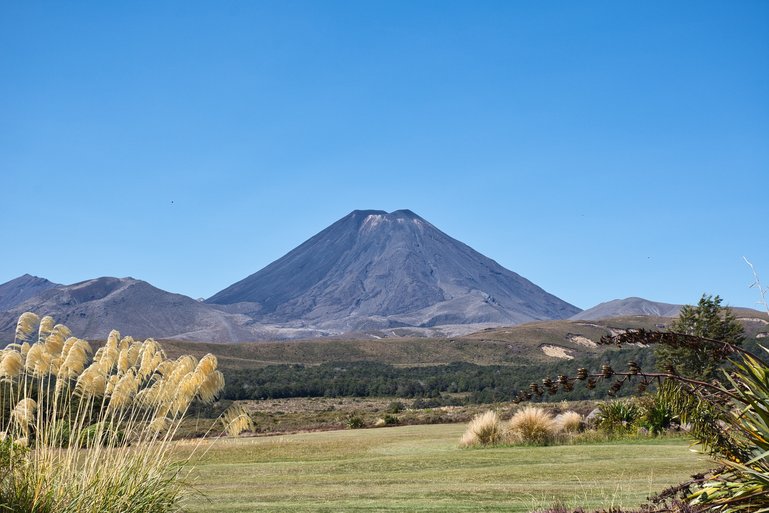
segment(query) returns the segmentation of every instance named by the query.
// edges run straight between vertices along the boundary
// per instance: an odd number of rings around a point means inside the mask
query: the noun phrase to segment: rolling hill
[[[625,316],[644,315],[663,317],[672,317],[677,316],[681,308],[681,305],[677,305],[652,301],[636,297],[629,297],[631,298],[617,299],[602,303],[593,307],[573,315],[570,319],[575,320],[599,320]]]

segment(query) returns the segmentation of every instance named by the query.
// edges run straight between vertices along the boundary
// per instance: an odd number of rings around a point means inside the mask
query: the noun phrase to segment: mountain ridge
[[[0,311],[10,309],[47,290],[61,286],[46,279],[28,274],[25,274],[0,285]]]

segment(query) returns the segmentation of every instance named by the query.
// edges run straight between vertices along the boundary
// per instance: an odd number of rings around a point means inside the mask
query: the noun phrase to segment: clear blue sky
[[[412,209],[439,228],[582,309],[610,299],[634,296],[675,303],[696,302],[702,292],[719,293],[729,304],[751,306],[758,298],[742,256],[750,257],[769,286],[769,2],[349,1],[298,2],[3,2],[0,6],[0,228],[5,238],[0,258],[0,283],[27,272],[64,284],[100,276],[134,276],[170,291],[204,298],[265,266],[353,209]]]

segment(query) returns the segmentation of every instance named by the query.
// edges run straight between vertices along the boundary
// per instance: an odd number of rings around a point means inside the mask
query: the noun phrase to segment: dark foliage
[[[586,358],[580,360],[562,361],[552,364],[529,365],[525,367],[503,366],[484,366],[468,363],[454,363],[446,365],[404,368],[375,362],[339,362],[315,366],[293,365],[276,365],[253,369],[225,371],[227,385],[222,398],[232,400],[255,399],[271,399],[295,397],[390,397],[435,400],[436,406],[446,405],[443,394],[463,394],[469,403],[489,403],[509,400],[534,377],[550,374],[554,376],[570,371],[575,364],[584,365],[596,364],[597,360]],[[603,385],[593,390],[574,389],[565,393],[554,389],[555,399],[581,400],[603,398],[611,385]],[[636,348],[629,352],[644,365],[653,365],[653,356],[649,350]],[[610,351],[605,354],[607,364],[616,365],[625,356],[616,351]]]
[[[732,346],[740,346],[744,339],[744,331],[742,326],[728,308],[721,306],[722,300],[719,296],[703,295],[696,306],[687,305],[683,307],[678,318],[670,327],[671,332],[727,343]],[[655,346],[658,370],[669,371],[700,380],[720,379],[721,375],[719,369],[725,365],[723,355],[708,344],[695,343],[673,346],[667,344]]]

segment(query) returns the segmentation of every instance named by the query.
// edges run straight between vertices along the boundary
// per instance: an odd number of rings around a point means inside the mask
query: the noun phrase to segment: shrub
[[[505,431],[496,412],[490,410],[473,417],[468,426],[460,441],[461,445],[466,447],[480,445],[488,445],[498,443],[504,440]]]
[[[636,422],[640,417],[642,412],[640,407],[632,400],[617,400],[601,403],[598,407],[599,411],[596,420],[598,428],[608,434],[626,434],[632,431]]]
[[[389,403],[387,407],[386,412],[392,414],[396,414],[401,412],[405,409],[405,405],[402,402],[398,401],[394,401]]]
[[[400,421],[398,417],[394,415],[386,414],[383,418],[385,425],[390,426],[397,425],[401,422]]]
[[[347,425],[349,429],[360,429],[365,427],[365,423],[362,417],[355,415],[350,415],[347,420]]]
[[[527,406],[514,414],[509,423],[509,432],[510,440],[514,442],[521,443],[539,445],[545,445],[553,441],[557,431],[557,427],[553,416],[542,408],[531,406]]]
[[[638,422],[642,427],[647,429],[652,435],[656,436],[664,432],[672,427],[677,418],[669,401],[667,401],[663,394],[658,393],[651,395],[646,395],[639,398],[639,403],[641,412]]]
[[[72,336],[64,325],[55,325],[52,318],[26,313],[19,318],[15,341],[0,352],[0,504],[0,511],[52,513],[100,513],[106,511],[120,511],[126,513],[163,513],[178,510],[182,493],[183,462],[174,462],[170,443],[193,400],[212,402],[224,386],[214,355],[207,355],[199,361],[188,355],[171,361],[153,339],[139,342],[113,331],[104,346],[94,353],[88,342]]]
[[[583,427],[584,422],[582,417],[579,413],[572,411],[567,411],[556,416],[554,420],[555,420],[557,430],[566,433],[575,433],[580,431]]]

